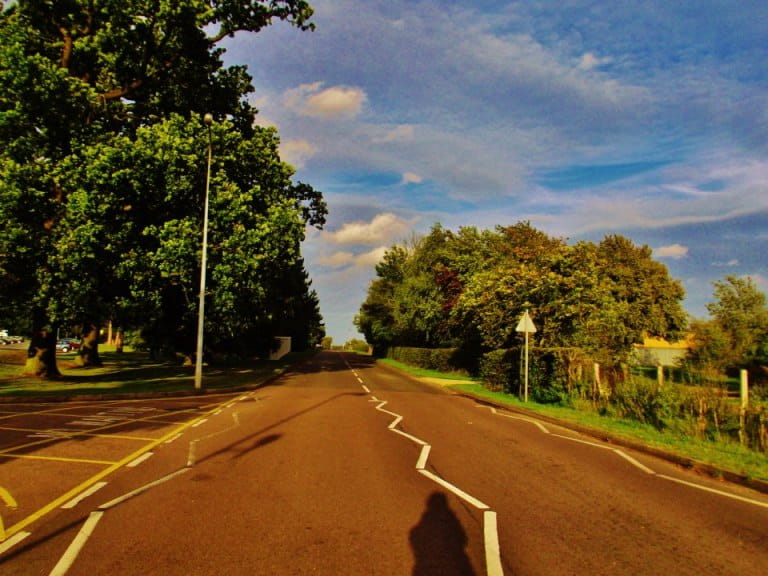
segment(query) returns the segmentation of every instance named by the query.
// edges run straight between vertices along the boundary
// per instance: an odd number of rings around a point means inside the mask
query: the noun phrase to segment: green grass
[[[0,364],[0,397],[53,397],[68,396],[137,394],[156,393],[166,394],[179,393],[194,393],[194,366],[184,366],[178,361],[151,361],[145,353],[128,351],[121,354],[108,350],[100,354],[104,366],[83,368],[74,366],[75,353],[60,354],[56,360],[62,374],[60,378],[47,380],[21,375],[23,367],[19,365]],[[290,354],[279,361],[257,360],[245,360],[236,364],[223,366],[203,366],[203,389],[208,390],[226,390],[259,385],[284,371],[289,366],[302,360],[305,354]]]
[[[438,378],[448,380],[474,381],[479,383],[479,379],[468,376],[466,374],[452,373],[447,373],[415,367],[391,359],[385,358],[383,359],[379,359],[378,362],[397,368],[397,369],[418,377]]]
[[[766,455],[748,449],[736,443],[728,441],[715,442],[703,440],[685,434],[660,431],[648,424],[601,415],[593,411],[553,405],[544,405],[533,402],[524,403],[516,397],[505,393],[488,391],[481,383],[464,383],[449,386],[453,389],[491,400],[510,407],[525,410],[561,421],[570,423],[618,438],[641,444],[715,467],[728,472],[763,481],[768,481],[768,459]]]

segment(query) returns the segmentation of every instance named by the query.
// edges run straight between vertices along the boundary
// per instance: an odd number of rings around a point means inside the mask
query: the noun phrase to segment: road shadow
[[[450,508],[445,493],[433,492],[428,499],[426,508],[418,523],[411,531],[409,537],[415,560],[412,576],[472,576],[476,574],[465,551],[468,541],[466,533],[457,517]]]

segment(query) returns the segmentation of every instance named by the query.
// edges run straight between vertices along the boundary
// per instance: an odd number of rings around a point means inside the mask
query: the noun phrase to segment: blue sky
[[[649,247],[686,289],[685,307],[692,316],[706,317],[706,303],[712,301],[712,282],[728,275],[750,276],[764,293],[768,290],[768,3],[764,0],[593,2],[576,0],[503,2],[489,1],[314,0],[316,31],[303,33],[283,23],[228,41],[226,63],[247,65],[257,91],[252,96],[262,123],[279,127],[282,156],[297,168],[296,178],[323,192],[331,211],[324,231],[310,231],[302,248],[329,334],[337,344],[358,336],[352,323],[384,249],[428,231],[435,222],[454,230],[461,226],[488,228],[525,221],[553,236],[599,241],[607,234],[620,234]]]

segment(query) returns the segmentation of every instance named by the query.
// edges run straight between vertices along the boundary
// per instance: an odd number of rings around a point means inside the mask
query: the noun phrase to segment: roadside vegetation
[[[569,244],[563,239],[550,237],[525,222],[488,231],[467,227],[454,232],[435,225],[428,235],[390,248],[383,256],[355,322],[378,357],[441,373],[463,374],[474,380],[457,386],[517,406],[633,437],[749,477],[765,479],[768,449],[768,309],[765,296],[750,278],[729,276],[714,284],[713,301],[708,305],[709,319],[690,319],[682,309],[683,289],[647,246],[637,246],[625,237],[614,235],[600,241]],[[648,337],[685,344],[674,362],[642,358],[637,349]],[[528,331],[530,349],[526,352],[520,321],[526,311],[535,323],[536,332]],[[748,395],[740,397],[741,377],[748,383]],[[528,356],[528,372],[524,370],[524,356]]]
[[[533,401],[525,402],[515,395],[499,391],[491,391],[483,382],[458,373],[448,373],[416,367],[389,359],[380,359],[379,361],[420,378],[426,378],[438,381],[445,387],[494,402],[516,411],[547,417],[585,429],[599,437],[618,438],[633,444],[641,444],[679,457],[680,462],[692,466],[704,465],[704,471],[715,476],[722,470],[747,479],[768,482],[768,460],[765,455],[743,446],[737,441],[724,441],[714,442],[710,439],[667,429],[661,430],[654,426],[637,420],[595,410],[587,403],[577,403],[573,405],[543,404]]]
[[[294,179],[295,169],[280,158],[278,130],[257,124],[252,79],[244,66],[224,66],[222,41],[236,34],[255,34],[275,21],[285,21],[301,30],[311,30],[313,9],[305,0],[277,0],[244,8],[237,3],[160,0],[153,2],[0,2],[0,323],[0,327],[31,338],[25,372],[52,379],[59,375],[55,345],[58,334],[81,338],[77,358],[80,366],[99,366],[102,329],[110,324],[119,338],[136,332],[155,358],[179,353],[191,359],[196,351],[204,213],[209,205],[205,326],[205,355],[267,354],[276,336],[291,336],[294,349],[311,349],[324,334],[318,299],[306,271],[300,248],[308,227],[322,228],[328,210],[320,192]]]

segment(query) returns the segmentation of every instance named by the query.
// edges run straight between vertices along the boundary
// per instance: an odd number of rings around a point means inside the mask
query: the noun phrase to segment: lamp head
[[[213,122],[213,117],[211,113],[206,113],[204,116],[203,120],[205,125],[210,126]]]

